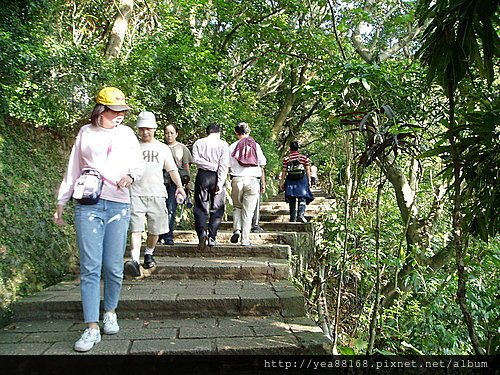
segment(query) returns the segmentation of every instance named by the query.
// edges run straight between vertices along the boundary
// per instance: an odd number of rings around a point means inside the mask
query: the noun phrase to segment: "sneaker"
[[[124,271],[125,275],[133,277],[137,277],[141,276],[140,268],[139,263],[133,260],[131,261],[127,261],[124,266]]]
[[[242,243],[241,246],[248,247],[253,246],[252,243]]]
[[[252,226],[251,231],[253,233],[260,233],[265,232],[263,228],[258,225],[257,225],[253,227]]]
[[[149,269],[155,267],[156,265],[155,259],[154,258],[152,254],[145,254],[144,257],[144,267],[145,269]]]
[[[230,240],[231,243],[237,243],[239,240],[240,235],[240,231],[238,230],[236,230],[231,237]]]
[[[170,246],[174,245],[174,243],[173,239],[167,239],[165,242],[165,244]]]
[[[74,345],[74,351],[85,352],[91,350],[93,346],[101,341],[101,337],[99,328],[86,328],[79,340],[76,341]]]
[[[306,223],[308,222],[306,218],[302,216],[303,217],[298,217],[296,221],[297,222],[302,223]]]
[[[117,317],[116,313],[112,312],[106,312],[104,315],[103,321],[104,325],[103,330],[105,334],[109,334],[110,335],[115,334],[119,332],[119,326],[117,322]]]
[[[208,240],[208,245],[209,247],[213,247],[217,245],[217,243],[215,239],[216,238],[209,237]]]

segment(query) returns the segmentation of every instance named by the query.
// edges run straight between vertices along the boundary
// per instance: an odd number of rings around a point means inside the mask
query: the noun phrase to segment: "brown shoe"
[[[207,243],[207,236],[203,236],[199,238],[199,243],[197,248],[199,252],[207,250],[206,249]]]

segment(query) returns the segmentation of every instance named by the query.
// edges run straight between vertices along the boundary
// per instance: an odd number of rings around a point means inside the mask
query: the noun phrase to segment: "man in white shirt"
[[[130,186],[131,204],[131,216],[129,228],[131,235],[131,256],[132,260],[125,263],[125,274],[136,277],[141,275],[139,264],[142,233],[145,228],[145,223],[147,219],[147,233],[146,248],[144,254],[144,268],[149,269],[156,265],[153,255],[155,246],[160,234],[168,232],[168,213],[165,204],[167,193],[163,181],[163,168],[167,171],[177,187],[175,194],[179,194],[186,198],[176,163],[168,146],[154,138],[157,125],[153,112],[141,112],[138,117],[137,124],[142,155],[146,164],[146,168],[141,180]]]
[[[250,128],[247,123],[241,122],[235,128],[235,132],[238,140],[230,145],[229,149],[230,157],[229,161],[232,191],[231,195],[233,202],[233,234],[230,240],[233,243],[237,243],[241,234],[241,246],[251,246],[249,236],[252,224],[252,219],[261,192],[266,190],[264,168],[266,164],[266,159],[259,144],[250,136]]]
[[[212,247],[216,245],[216,240],[217,232],[221,222],[225,207],[225,186],[228,170],[229,156],[228,143],[220,139],[220,127],[215,124],[207,125],[206,132],[207,136],[198,140],[193,144],[192,153],[193,159],[198,168],[194,189],[194,208],[195,228],[199,241],[199,250],[204,250],[206,245]]]
[[[311,186],[314,187],[316,186],[317,182],[317,177],[318,177],[317,173],[317,169],[316,165],[313,164],[313,162],[311,162],[310,172],[311,182]]]

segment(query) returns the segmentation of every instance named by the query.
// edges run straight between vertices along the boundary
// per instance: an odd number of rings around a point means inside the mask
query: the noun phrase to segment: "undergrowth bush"
[[[59,227],[52,223],[52,215],[55,208],[56,192],[64,172],[67,161],[67,155],[74,139],[72,133],[65,139],[45,129],[40,128],[36,129],[28,125],[1,120],[0,125],[0,323],[4,323],[8,320],[10,304],[20,297],[37,291],[54,284],[68,276],[76,262],[74,231],[71,225]],[[68,225],[72,223],[72,216],[68,209],[64,217]]]

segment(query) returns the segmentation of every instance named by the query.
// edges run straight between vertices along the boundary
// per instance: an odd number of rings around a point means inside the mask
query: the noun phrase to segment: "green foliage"
[[[496,109],[484,112],[477,111],[465,115],[463,125],[457,126],[451,130],[456,135],[458,140],[456,146],[460,152],[463,163],[463,178],[466,183],[463,190],[464,210],[469,232],[485,241],[495,237],[500,231],[500,192],[498,184],[500,177],[500,155],[499,110],[498,104]],[[445,163],[444,174],[451,177],[452,173],[452,164],[449,145],[438,142],[438,146],[422,155],[422,157],[438,155],[442,157]]]
[[[96,58],[100,53],[98,49],[84,49],[71,43],[71,39],[60,39],[55,33],[53,24],[46,25],[44,19],[55,15],[42,12],[43,6],[31,4],[28,9],[4,8],[0,10],[0,46],[0,80],[0,95],[2,99],[2,108],[4,113],[21,121],[30,123],[36,126],[46,126],[53,129],[66,127],[79,120],[83,112],[88,110],[90,98],[88,93],[95,91],[99,83],[99,78],[103,63]]]
[[[433,17],[423,36],[423,42],[419,52],[425,64],[429,65],[428,78],[430,83],[436,78],[441,86],[447,91],[451,88],[453,92],[459,83],[468,73],[473,66],[477,67],[478,72],[491,83],[494,76],[494,67],[493,58],[500,56],[500,38],[494,26],[498,27],[498,2],[494,0],[490,1],[479,0],[450,2],[441,0],[435,2],[431,7],[428,0],[421,0],[421,22]]]
[[[59,227],[52,223],[52,215],[55,209],[55,194],[65,167],[64,158],[67,148],[61,147],[65,140],[46,131],[33,129],[14,123],[5,124],[2,120],[0,124],[0,231],[2,235],[0,239],[0,311],[5,314],[10,303],[20,297],[54,284],[66,276],[75,264],[74,235],[72,229],[67,226]],[[71,223],[71,214],[65,218]],[[54,148],[54,144],[61,145]]]
[[[309,259],[310,269],[302,275],[302,284],[313,302],[317,295],[317,289],[310,289],[317,283],[317,268],[319,264],[331,266],[328,282],[330,309],[334,309],[340,269],[344,272],[340,319],[339,348],[343,353],[365,354],[368,338],[367,334],[374,294],[375,266],[373,225],[375,218],[373,195],[376,189],[372,186],[360,189],[355,200],[351,202],[353,211],[351,219],[348,223],[347,251],[344,263],[342,251],[345,239],[345,230],[343,212],[337,205],[332,212],[321,214],[323,229],[322,241],[313,258]],[[378,352],[405,354],[432,354],[451,355],[470,354],[472,349],[460,309],[455,301],[457,278],[452,264],[439,271],[429,274],[424,266],[417,266],[405,282],[413,286],[409,292],[403,293],[396,303],[383,311],[378,320],[376,347]],[[467,296],[481,341],[490,354],[497,353],[500,338],[496,322],[500,313],[497,299],[499,288],[497,284],[500,243],[498,238],[493,238],[488,245],[478,239],[471,242],[467,266],[469,275]],[[383,213],[381,228],[381,261],[384,272],[383,281],[391,279],[401,267],[405,259],[399,252],[402,228],[397,211],[391,203],[391,196],[385,192],[381,209]],[[436,238],[431,245],[437,249],[444,245]],[[440,232],[435,237],[442,236]]]
[[[55,192],[66,162],[66,151],[59,151],[60,136],[87,122],[95,92],[104,85],[114,85],[125,91],[132,108],[126,120],[130,125],[142,109],[155,111],[161,126],[172,120],[182,129],[179,140],[191,146],[209,122],[221,123],[225,140],[234,142],[233,127],[238,121],[248,121],[267,158],[268,185],[272,185],[281,168],[280,150],[292,139],[300,141],[301,149],[318,165],[322,184],[338,201],[334,211],[321,217],[325,227],[323,242],[299,282],[314,300],[318,295],[318,266],[329,269],[329,290],[335,293],[340,269],[344,270],[340,333],[342,353],[362,353],[367,350],[369,317],[373,303],[377,261],[375,257],[375,196],[380,181],[377,158],[393,150],[404,177],[414,177],[416,224],[439,212],[431,203],[436,186],[449,181],[447,173],[439,173],[449,160],[445,106],[441,91],[424,83],[425,76],[438,77],[441,85],[461,89],[457,102],[457,145],[463,158],[467,222],[469,232],[491,242],[487,245],[472,238],[469,281],[475,292],[468,295],[481,339],[492,351],[498,351],[498,336],[490,333],[496,311],[494,296],[499,293],[487,278],[497,278],[498,258],[493,251],[498,244],[498,115],[497,88],[486,89],[476,75],[492,81],[493,57],[498,55],[498,36],[491,32],[497,25],[492,1],[437,1],[419,0],[420,15],[434,17],[421,48],[423,61],[431,66],[428,70],[410,55],[419,46],[411,43],[380,64],[380,54],[406,37],[414,21],[416,1],[336,2],[331,12],[325,0],[305,2],[299,0],[213,1],[182,0],[166,2],[136,1],[122,50],[117,59],[106,60],[103,55],[116,12],[116,4],[103,0],[25,0],[10,3],[0,9],[0,110],[10,122],[0,126],[0,229],[0,299],[5,306],[20,296],[62,279],[74,263],[74,234],[70,227],[56,228],[51,222]],[[403,282],[412,287],[379,317],[376,347],[379,352],[416,353],[468,353],[470,349],[457,306],[453,302],[455,276],[450,267],[431,273],[420,261],[443,250],[450,239],[450,207],[445,204],[425,247],[406,246],[405,224],[392,190],[387,183],[381,203],[380,263],[383,283],[392,282],[405,265],[412,269]],[[362,63],[349,38],[361,20],[367,23],[361,40],[374,56],[370,64]],[[345,194],[349,163],[356,189],[350,202],[351,217],[344,223],[342,198]],[[418,172],[410,171],[411,157],[400,154],[404,142],[413,149],[432,150],[420,163]],[[179,227],[192,228],[192,211],[183,211]],[[273,129],[279,113],[289,107],[280,130]],[[345,154],[345,130],[360,130],[349,133],[350,155]],[[369,162],[365,170],[357,163],[363,154]],[[390,118],[380,110],[389,106],[395,115]],[[457,82],[468,73],[472,83]],[[342,261],[344,244],[347,250],[346,261]],[[374,137],[363,138],[370,128]],[[306,246],[304,239],[297,239],[297,244]]]
[[[408,293],[394,306],[385,312],[384,321],[387,326],[386,330],[392,334],[384,335],[385,345],[396,351],[400,351],[400,346],[403,341],[410,343],[415,349],[407,348],[409,354],[430,353],[439,355],[464,354],[470,354],[472,350],[465,324],[463,323],[461,311],[455,301],[457,278],[448,268],[442,272],[438,272],[431,278],[427,278],[425,287],[414,293]],[[488,246],[479,241],[471,243],[471,253],[476,255],[471,256],[467,261],[469,276],[467,298],[471,307],[476,329],[482,343],[490,355],[499,352],[500,335],[496,321],[500,315],[500,308],[496,300],[499,290],[498,284],[491,281],[498,279],[498,272],[500,244],[496,238]]]
[[[500,181],[500,105],[496,109],[486,112],[476,112],[465,115],[466,124],[458,129],[462,134],[458,145],[464,164],[464,179],[467,184],[464,191],[464,197],[466,209],[466,218],[471,233],[486,241],[500,233],[500,187],[498,181]]]

